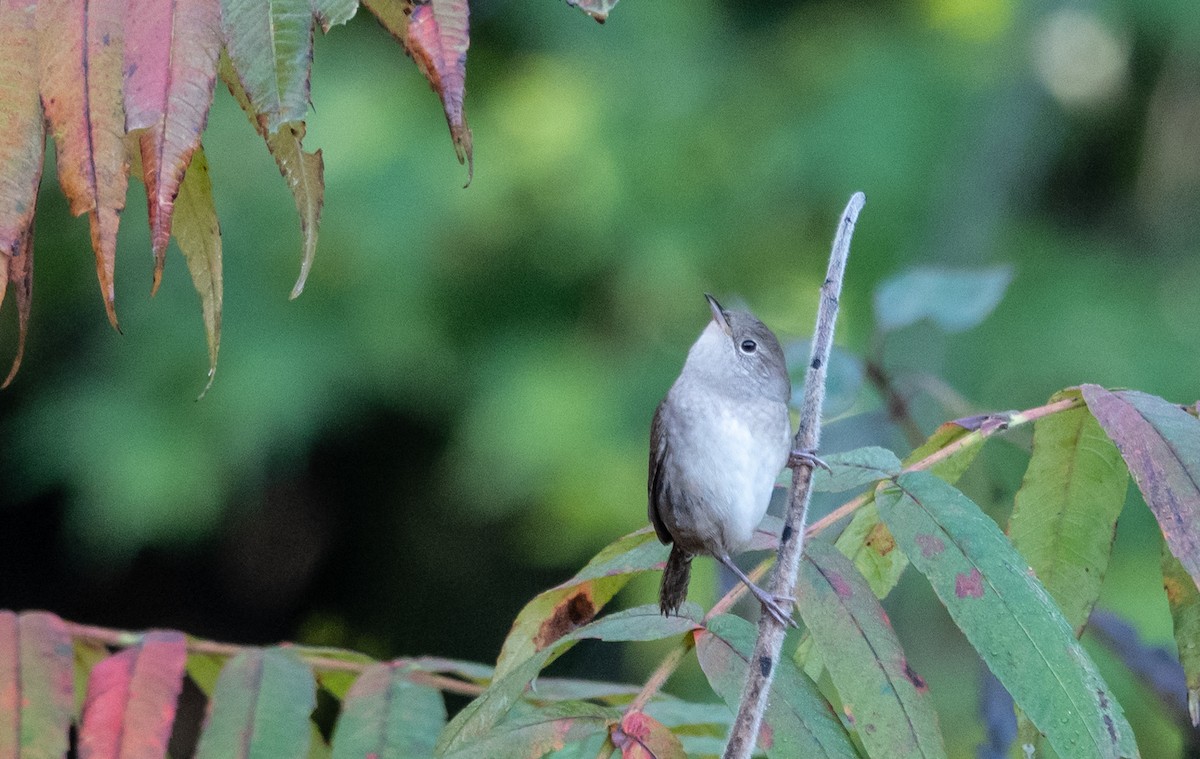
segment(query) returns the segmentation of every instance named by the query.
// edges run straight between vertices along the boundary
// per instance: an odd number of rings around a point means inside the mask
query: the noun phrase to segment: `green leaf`
[[[817,646],[860,737],[871,755],[895,757],[945,757],[945,749],[927,686],[911,666],[875,594],[850,561],[831,545],[816,540],[808,542],[796,588],[796,605]]]
[[[431,757],[436,740],[447,719],[445,707],[440,691],[413,682],[410,678],[413,667],[389,663],[377,663],[364,671],[346,696],[333,738],[333,759],[353,759],[370,756],[379,759],[399,759],[403,757]]]
[[[43,757],[63,757],[68,749],[68,733],[74,707],[73,649],[70,637],[62,620],[47,612],[26,612],[19,616],[9,611],[0,611],[0,757],[39,759]]]
[[[868,582],[878,598],[885,598],[897,584],[908,564],[908,558],[903,551],[896,550],[896,543],[887,527],[880,519],[872,494],[867,497],[873,500],[858,509],[851,521],[835,542],[836,547],[853,562],[857,570]],[[904,467],[911,467],[955,445],[972,431],[957,422],[948,422],[941,425],[925,442],[902,461]],[[928,469],[942,479],[952,483],[957,481],[970,465],[980,450],[981,445],[961,445]],[[806,663],[806,671],[814,672]]]
[[[858,755],[845,729],[813,682],[803,675],[790,660],[784,658],[778,663],[758,742],[770,757],[843,757],[852,758]],[[708,621],[706,629],[697,631],[695,636],[698,660],[713,690],[723,698],[731,712],[737,710],[745,680],[746,665],[753,652],[757,628],[746,620],[732,615],[720,615]]]
[[[882,487],[875,496],[882,517],[916,568],[924,574],[960,629],[1009,693],[1061,756],[1129,757],[1137,755],[1136,743],[1119,705],[1055,604],[995,523],[961,492],[926,471],[901,474],[896,486]]]
[[[1188,710],[1193,726],[1200,725],[1200,594],[1194,581],[1176,557],[1164,546],[1162,552],[1162,567],[1164,586],[1173,623],[1174,636],[1177,644],[1179,659],[1184,673],[1188,697]]]
[[[1128,484],[1128,472],[1116,448],[1086,408],[1082,406],[1041,418],[1035,423],[1032,456],[1014,503],[1009,532],[1013,545],[1026,559],[1079,637],[1097,598],[1113,544],[1117,519],[1124,503]],[[1078,391],[1057,394],[1051,401],[1078,395]]]
[[[840,492],[852,490],[876,481],[898,475],[902,466],[898,457],[891,451],[880,447],[865,447],[846,452],[823,456],[823,460],[829,467],[829,472],[819,467],[814,473],[812,488],[818,492]]]
[[[974,269],[950,269],[939,267],[917,267],[890,278],[876,288],[874,301],[877,326],[882,332],[893,331],[928,319],[944,331],[957,332],[969,329],[982,322],[998,305],[1013,277],[1012,267],[1005,265]]]
[[[502,678],[528,658],[594,618],[599,611],[635,574],[661,568],[669,548],[660,544],[651,529],[645,528],[618,539],[602,550],[571,579],[536,596],[518,614],[504,643],[497,662],[495,678]]]
[[[283,123],[274,131],[268,130],[266,121],[258,116],[248,94],[242,86],[228,56],[222,55],[218,74],[264,140],[292,194],[299,218],[304,243],[300,273],[289,298],[294,299],[302,293],[315,256],[320,222],[324,199],[323,157],[321,151],[305,152],[302,145],[306,130],[305,122],[296,120]]]
[[[650,641],[679,636],[699,627],[700,609],[695,604],[685,603],[677,616],[664,617],[655,603],[611,614],[570,632],[513,666],[503,675],[498,673],[488,689],[454,717],[440,736],[435,752],[438,756],[458,750],[487,734],[499,723],[522,695],[529,684],[543,668],[580,640],[591,639],[610,641]]]
[[[206,697],[211,698],[215,690],[221,672],[229,657],[220,656],[215,654],[191,652],[187,658],[186,671],[189,677]]]
[[[312,0],[312,12],[322,29],[323,33],[328,33],[332,26],[344,24],[354,17],[358,8],[358,0]]]
[[[1147,504],[1155,515],[1170,550],[1181,562],[1196,582],[1200,582],[1200,422],[1182,409],[1158,397],[1135,391],[1111,392],[1095,385],[1082,385],[1081,390],[1089,409],[1119,450]]]
[[[195,288],[200,299],[209,357],[208,381],[201,396],[210,388],[214,379],[220,343],[223,294],[222,245],[219,223],[214,205],[206,155],[202,146],[196,147],[174,202],[174,216],[172,232],[184,256]]]
[[[310,71],[312,58],[313,16],[310,0],[221,0],[223,29],[226,49],[242,86],[246,92],[256,116],[261,118],[266,132],[275,134],[283,123],[304,120],[310,98]]]
[[[92,671],[79,736],[79,756],[83,759],[157,759],[165,755],[175,717],[177,700],[182,689],[186,652],[184,635],[171,631],[154,631],[146,634],[138,645],[123,650],[99,662]]]
[[[247,650],[232,658],[222,671],[212,695],[196,754],[197,759],[304,759],[310,746],[309,716],[315,707],[315,682],[311,670],[290,651],[280,648]]]
[[[445,759],[481,759],[486,756],[508,759],[538,759],[547,753],[607,731],[609,722],[613,721],[615,715],[612,710],[584,702],[556,702],[539,708],[524,711],[481,735],[474,741],[437,755]]]

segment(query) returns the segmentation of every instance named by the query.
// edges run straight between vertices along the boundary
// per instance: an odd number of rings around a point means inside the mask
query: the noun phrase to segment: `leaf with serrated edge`
[[[181,633],[165,631],[147,633],[140,644],[109,656],[94,667],[89,681],[79,738],[79,759],[154,759],[165,755],[174,720],[177,700],[182,688],[186,656],[185,639]]]
[[[186,261],[195,288],[200,298],[209,356],[208,381],[201,396],[210,388],[214,379],[220,344],[223,296],[222,245],[219,223],[214,204],[206,156],[202,146],[197,146],[176,198],[173,233]]]
[[[1028,562],[1079,637],[1097,598],[1114,541],[1117,518],[1125,501],[1129,475],[1119,453],[1087,409],[1081,406],[1036,420],[1034,432],[1032,455],[1014,504],[1009,531],[1012,544]],[[1057,394],[1050,402],[1078,396],[1076,390]]]
[[[579,742],[606,731],[613,718],[612,710],[585,702],[559,702],[544,706],[504,721],[473,742],[436,755],[444,759],[482,759],[486,757],[499,757],[515,759],[519,757],[542,757],[548,753]]]
[[[124,113],[122,103],[124,0],[39,0],[35,17],[38,30],[41,98],[55,144],[59,179],[73,215],[88,213],[98,278],[107,315],[114,328],[118,328],[115,306],[114,271],[119,218],[125,204],[129,168],[124,141]]]
[[[776,668],[771,698],[764,714],[758,744],[771,758],[807,757],[813,759],[853,759],[858,755],[845,729],[815,685],[787,659],[781,659]],[[695,632],[697,656],[701,667],[712,688],[725,702],[731,711],[737,709],[745,679],[746,662],[752,656],[756,632],[755,626],[737,616],[720,615],[708,621],[706,629]]]
[[[687,759],[682,745],[677,737],[667,727],[643,712],[637,711],[628,711],[623,714],[618,724],[612,729],[611,736],[613,743],[621,752],[622,759]]]
[[[622,537],[602,550],[571,579],[536,596],[518,614],[504,643],[496,665],[496,678],[502,677],[536,652],[594,618],[599,611],[635,574],[661,567],[669,550],[660,544],[651,529],[647,528]]]
[[[796,588],[797,608],[811,634],[861,740],[873,755],[896,757],[945,757],[945,748],[926,683],[910,664],[874,592],[845,556],[827,543],[812,540],[807,546]]]
[[[38,63],[35,18],[36,4],[21,0],[0,0],[0,164],[4,169],[0,174],[0,303],[3,303],[3,283],[7,278],[8,269],[7,258],[19,254],[32,225],[42,170],[45,137],[43,115],[38,90]]]
[[[313,11],[309,0],[221,0],[223,32],[226,49],[242,86],[246,91],[256,117],[263,119],[263,127],[267,133],[276,133],[285,122],[304,120],[309,102],[313,36]]]
[[[125,92],[126,129],[130,132],[140,129],[139,144],[143,178],[145,183],[155,264],[152,292],[157,292],[170,235],[175,199],[186,170],[205,127],[213,95],[221,36],[219,0],[180,0],[171,3],[160,0],[129,0],[125,52]]]
[[[291,192],[299,216],[304,243],[301,271],[289,297],[295,299],[303,290],[315,255],[324,195],[323,158],[320,150],[311,153],[303,150],[302,143],[305,133],[304,121],[295,121],[282,124],[276,132],[269,132],[263,120],[255,116],[254,109],[227,56],[222,56],[219,69],[221,78],[264,140]]]
[[[1162,567],[1164,588],[1172,618],[1174,635],[1177,645],[1180,663],[1183,669],[1188,696],[1188,710],[1193,726],[1200,725],[1200,594],[1195,583],[1179,561],[1164,544],[1162,551]]]
[[[413,7],[407,31],[406,47],[419,68],[441,100],[458,160],[468,166],[468,186],[473,175],[473,156],[471,132],[467,124],[463,110],[467,53],[469,45],[469,10],[467,0],[431,0]]]
[[[502,720],[530,683],[543,668],[581,639],[596,639],[610,641],[639,641],[658,640],[678,636],[699,627],[700,609],[688,601],[675,616],[664,617],[656,604],[637,607],[608,615],[559,637],[554,643],[542,648],[516,664],[502,676],[498,673],[487,690],[456,715],[439,738],[435,753],[440,754],[460,750],[486,734]]]
[[[431,756],[438,735],[446,721],[446,711],[441,692],[410,680],[411,666],[379,662],[365,669],[346,695],[333,737],[333,759],[353,759],[370,756],[378,758]]]
[[[1137,757],[1136,742],[1119,705],[1060,611],[995,523],[961,492],[926,471],[902,474],[894,486],[882,486],[875,496],[882,517],[915,566],[926,578],[969,642],[1057,752],[1062,756]]]
[[[309,717],[315,706],[315,683],[311,670],[291,652],[280,648],[246,651],[232,658],[223,669],[211,698],[195,759],[304,759],[310,747]]]
[[[1089,409],[1119,450],[1147,504],[1155,516],[1168,546],[1198,584],[1200,582],[1200,422],[1182,409],[1158,397],[1135,391],[1111,392],[1095,385],[1082,385],[1081,391]]]
[[[901,461],[892,451],[879,447],[866,447],[822,457],[828,466],[829,470],[819,468],[814,471],[812,489],[817,492],[844,492],[898,474],[901,468]]]

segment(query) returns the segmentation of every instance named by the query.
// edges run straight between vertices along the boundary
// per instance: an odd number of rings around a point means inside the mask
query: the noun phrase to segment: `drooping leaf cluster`
[[[303,148],[315,27],[326,32],[356,15],[360,0],[41,0],[0,2],[0,305],[11,283],[19,317],[17,353],[5,384],[13,379],[22,358],[32,296],[34,217],[47,137],[54,144],[59,182],[75,215],[88,214],[99,285],[109,321],[117,328],[114,285],[117,235],[131,170],[145,184],[154,266],[152,293],[160,284],[168,242],[173,234],[184,255],[202,304],[212,374],[216,365],[220,336],[222,287],[221,240],[201,140],[218,78],[226,85],[268,147],[295,200],[304,241],[301,269],[291,297],[301,293],[315,253],[324,193],[322,152]],[[361,2],[406,50],[441,99],[459,161],[472,165],[471,136],[463,109],[468,44],[467,0],[365,0]]]
[[[1192,704],[1200,690],[1196,539],[1200,538],[1200,426],[1195,407],[1185,408],[1145,393],[1086,385],[1063,391],[1033,410],[948,422],[903,462],[884,448],[866,448],[827,457],[831,469],[813,483],[821,491],[868,490],[850,501],[855,519],[834,542],[824,521],[813,525],[797,588],[797,608],[804,625],[795,656],[781,661],[758,743],[769,757],[935,757],[947,754],[929,691],[880,605],[909,564],[926,579],[956,624],[1015,702],[1030,740],[1044,740],[1059,756],[1138,757],[1137,742],[1118,702],[1079,640],[1100,590],[1130,476],[1163,529],[1164,577]],[[47,612],[0,613],[0,702],[9,718],[0,725],[0,750],[18,740],[39,746],[36,756],[62,756],[73,724],[82,757],[166,756],[185,678],[205,696],[207,704],[196,756],[374,756],[504,757],[709,756],[719,753],[740,694],[756,631],[749,622],[727,613],[729,597],[707,614],[689,602],[678,616],[663,617],[654,604],[603,614],[603,607],[635,576],[660,571],[667,553],[647,527],[615,541],[567,581],[534,597],[517,617],[494,667],[431,659],[376,662],[353,652],[295,646],[243,648],[192,640],[176,632],[118,633],[67,624]],[[581,641],[674,641],[662,675],[693,651],[713,691],[729,708],[680,700],[661,692],[662,677],[644,686],[540,677],[543,669]],[[989,437],[1028,423],[1035,429],[1032,453],[1006,533],[953,483]],[[449,723],[439,689],[477,695]],[[319,690],[339,707],[331,726],[314,714]],[[772,542],[770,519],[755,540],[760,547]]]

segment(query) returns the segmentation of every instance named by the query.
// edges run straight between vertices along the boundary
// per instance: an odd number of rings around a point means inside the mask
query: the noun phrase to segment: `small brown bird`
[[[745,547],[766,512],[775,481],[788,460],[792,436],[788,410],[791,388],[782,347],[770,329],[748,312],[724,310],[712,295],[706,295],[713,318],[690,349],[681,373],[655,412],[651,430],[648,487],[648,515],[661,542],[673,545],[661,579],[660,604],[664,616],[677,611],[686,598],[692,558],[698,554],[709,554],[735,573],[762,604],[764,609],[783,624],[795,624],[774,598],[753,583],[730,558]]]

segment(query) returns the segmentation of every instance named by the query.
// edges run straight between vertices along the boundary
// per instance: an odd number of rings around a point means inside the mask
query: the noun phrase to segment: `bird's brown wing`
[[[673,538],[662,517],[662,512],[670,507],[666,502],[668,496],[664,468],[669,449],[669,441],[665,425],[662,419],[663,401],[656,410],[652,421],[650,442],[648,484],[648,517],[660,541],[665,544],[671,544]]]

